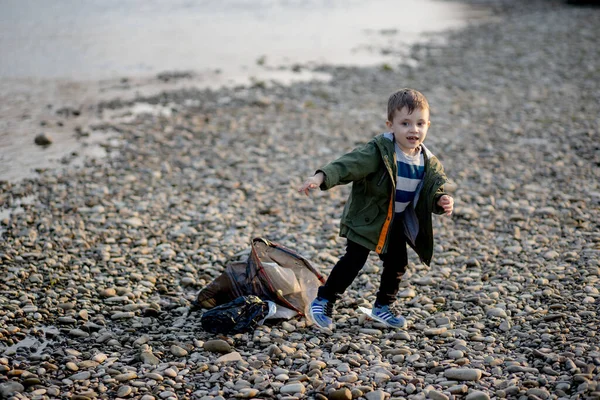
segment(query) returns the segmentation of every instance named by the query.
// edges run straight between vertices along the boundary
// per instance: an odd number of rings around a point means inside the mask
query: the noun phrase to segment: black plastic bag
[[[269,309],[268,304],[256,296],[250,295],[248,296],[242,296],[237,298],[232,301],[213,308],[204,312],[201,317],[201,322],[203,329],[211,333],[219,333],[224,334],[244,332],[256,328],[263,319],[268,315]]]

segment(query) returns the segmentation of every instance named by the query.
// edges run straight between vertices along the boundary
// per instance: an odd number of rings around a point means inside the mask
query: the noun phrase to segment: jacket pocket
[[[352,218],[352,225],[356,227],[361,226],[369,225],[375,221],[379,213],[379,209],[375,203],[371,202],[366,206],[355,214],[354,218]]]

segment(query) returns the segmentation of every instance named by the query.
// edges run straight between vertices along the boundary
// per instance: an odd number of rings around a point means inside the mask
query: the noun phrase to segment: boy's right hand
[[[303,184],[298,190],[301,193],[303,193],[308,196],[310,190],[313,189],[318,188],[323,182],[325,177],[323,173],[322,172],[318,172],[318,173],[311,177],[306,180]]]

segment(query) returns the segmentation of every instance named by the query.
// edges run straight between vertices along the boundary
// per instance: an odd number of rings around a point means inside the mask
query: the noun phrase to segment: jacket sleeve
[[[433,196],[433,206],[432,210],[434,214],[440,215],[444,213],[444,209],[437,204],[441,196],[448,194],[444,189],[444,185],[448,180],[441,163],[436,157],[436,161],[433,165],[435,169],[436,180],[441,179],[443,183],[437,190]]]
[[[316,172],[323,172],[325,176],[324,182],[320,186],[321,190],[327,190],[337,185],[344,184],[360,180],[377,171],[381,160],[380,152],[373,140],[366,144],[357,148],[350,152],[329,163]]]

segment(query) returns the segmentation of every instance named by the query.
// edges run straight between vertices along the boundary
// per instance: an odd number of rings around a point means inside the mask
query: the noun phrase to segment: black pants
[[[396,299],[402,277],[408,264],[406,242],[404,234],[402,221],[396,217],[392,226],[389,239],[387,253],[381,254],[380,258],[383,262],[383,269],[379,289],[376,298],[376,302],[381,305],[391,305]],[[339,260],[333,268],[325,284],[318,289],[318,296],[332,302],[337,301],[355,279],[367,260],[370,250],[348,239],[345,253]]]

